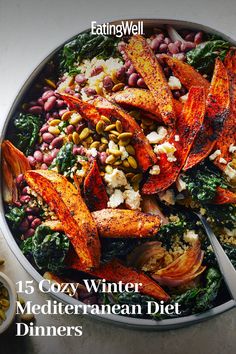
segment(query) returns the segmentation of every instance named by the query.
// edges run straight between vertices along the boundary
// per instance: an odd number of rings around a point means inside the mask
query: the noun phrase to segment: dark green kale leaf
[[[63,174],[66,172],[70,173],[70,169],[74,166],[76,162],[76,158],[74,154],[73,156],[73,144],[71,143],[65,143],[67,144],[63,145],[53,162],[50,168],[57,167],[59,173]]]
[[[39,131],[42,125],[42,121],[41,117],[29,114],[27,114],[19,113],[19,114],[14,120],[15,132],[13,138],[15,146],[25,153],[26,156],[30,155],[33,151],[34,146],[38,138]]]
[[[187,55],[187,62],[196,69],[200,71],[203,74],[212,74],[214,67],[214,63],[216,58],[219,57],[223,61],[226,55],[226,54],[230,47],[230,43],[225,41],[221,39],[214,39],[216,40],[211,40],[200,44],[194,49],[188,52]]]
[[[115,258],[121,258],[127,256],[133,249],[135,247],[139,244],[139,240],[133,239],[107,239],[103,239],[101,240],[102,252],[102,260],[103,262],[107,262]]]
[[[228,228],[231,230],[236,227],[236,206],[232,204],[226,204],[224,205],[215,205],[205,206],[206,210],[206,214],[212,218],[215,224],[216,225],[221,227],[223,226]]]
[[[8,211],[5,215],[10,225],[13,230],[17,230],[20,224],[26,215],[25,209],[21,206],[22,207],[9,207]]]
[[[236,268],[236,246],[228,243],[221,243],[222,246],[225,252],[229,258],[234,267]],[[217,266],[217,261],[214,252],[210,249],[206,247],[210,244],[208,243],[204,248],[204,243],[203,243],[204,255],[204,263],[205,263],[212,266]]]
[[[227,184],[220,172],[213,167],[202,164],[197,166],[197,168],[190,169],[183,178],[187,185],[187,189],[188,189],[193,199],[198,201],[201,203],[209,203],[215,198],[217,191],[216,192],[217,187],[228,188]]]
[[[37,228],[33,237],[24,241],[21,248],[24,254],[28,256],[31,255],[36,265],[40,269],[56,272],[60,271],[64,266],[64,261],[66,256],[69,249],[69,241],[66,235],[62,233],[52,231],[49,227],[43,226],[42,225]]]
[[[177,236],[183,236],[183,235],[186,230],[188,224],[186,220],[183,218],[179,219],[181,220],[175,222],[171,222],[165,225],[161,226],[160,230],[158,232],[157,237],[158,241],[161,241],[163,246],[168,250],[171,248],[173,238]]]
[[[77,73],[75,64],[79,63],[84,59],[90,59],[94,57],[97,57],[101,59],[106,59],[112,56],[116,56],[119,54],[116,50],[118,39],[106,36],[100,35],[92,35],[87,32],[77,36],[77,37],[68,43],[64,45],[59,55],[60,67],[61,73],[66,71],[72,74]]]

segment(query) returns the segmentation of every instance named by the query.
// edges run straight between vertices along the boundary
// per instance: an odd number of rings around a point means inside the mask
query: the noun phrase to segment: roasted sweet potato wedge
[[[100,236],[102,237],[121,238],[139,238],[152,237],[156,235],[159,229],[160,225],[160,218],[157,216],[151,215],[137,211],[132,210],[120,209],[105,209],[91,213],[94,219]]]
[[[236,204],[236,193],[226,189],[219,187],[217,187],[217,194],[213,201],[214,204]]]
[[[131,37],[129,44],[125,48],[125,52],[128,57],[137,71],[143,78],[147,86],[152,93],[161,116],[163,120],[166,125],[174,126],[176,120],[176,116],[175,112],[173,99],[171,91],[169,87],[163,71],[156,57],[147,42],[145,38],[140,35],[136,35]]]
[[[223,128],[225,120],[226,120],[229,113],[230,96],[229,95],[229,84],[228,75],[226,70],[223,64],[220,59],[216,59],[214,72],[206,103],[206,113],[203,124],[194,142],[193,146],[183,169],[186,170],[192,167],[203,160],[209,155],[213,148],[215,144],[215,142],[219,136]]]
[[[1,147],[2,151],[2,164],[3,186],[3,195],[4,201],[10,204],[16,202],[18,197],[17,187],[15,182],[15,178],[19,175],[30,169],[30,165],[28,160],[26,156],[12,144],[9,140],[4,140]]]
[[[142,130],[135,120],[127,112],[117,105],[112,103],[106,99],[102,97],[98,97],[93,100],[94,104],[98,110],[101,114],[109,117],[113,117],[121,121],[124,131],[133,133],[132,144],[135,149],[136,153],[136,159],[140,168],[145,171],[154,164],[158,160],[148,140],[144,134]]]
[[[84,195],[86,203],[90,211],[92,211],[104,209],[107,207],[107,203],[109,199],[107,194],[106,189],[99,171],[98,165],[96,161],[97,160],[94,160],[91,165],[90,169],[86,177],[85,177],[83,186],[84,188]]]
[[[124,266],[121,262],[117,260],[112,261],[102,265],[96,270],[87,272],[91,275],[107,280],[107,281],[129,283],[139,283],[143,284],[139,286],[140,293],[151,296],[157,299],[165,301],[169,300],[169,295],[154,281],[142,272],[138,272],[130,267]],[[74,259],[74,262],[70,263],[70,268],[78,270],[81,270],[76,262],[76,259]]]
[[[128,88],[124,90],[116,93],[115,93],[112,97],[115,102],[121,105],[135,107],[147,112],[153,114],[153,119],[154,119],[159,122],[162,122],[162,117],[159,110],[154,97],[151,92],[151,91],[144,89],[132,88]],[[173,101],[176,114],[178,117],[181,113],[183,108],[183,104],[179,101],[174,99]]]
[[[229,150],[230,145],[236,145],[236,49],[234,48],[227,53],[224,63],[228,73],[230,85],[230,112],[225,121],[222,133],[218,139],[215,146],[216,150],[221,150],[221,155],[216,158],[214,162],[221,170],[225,170],[226,164],[220,163],[220,158],[222,158],[229,162],[232,160],[232,154]]]
[[[207,94],[210,87],[210,83],[199,73],[191,66],[188,64],[183,62],[176,58],[171,57],[167,55],[163,55],[162,58],[165,63],[170,67],[173,73],[188,90],[193,86],[200,86],[204,88]]]
[[[175,161],[169,161],[166,153],[160,153],[159,156],[158,164],[160,168],[160,175],[150,175],[144,184],[142,190],[143,194],[154,194],[162,191],[168,188],[171,184],[175,182],[187,158],[193,144],[195,138],[202,124],[205,113],[205,98],[204,89],[201,87],[192,87],[189,92],[188,98],[184,106],[182,114],[178,119],[176,127],[171,135],[168,139],[167,142],[173,145],[176,149],[174,154],[176,159]],[[179,141],[176,141],[175,136],[179,135]]]
[[[122,209],[108,209],[110,208],[92,212],[91,214],[96,224],[97,229],[101,238],[145,238],[154,237],[157,233],[160,227],[160,220],[159,216],[151,215],[138,211]],[[63,224],[59,221],[47,221],[43,224],[56,231],[63,231]]]
[[[79,258],[79,261],[84,269],[90,269],[98,266],[100,261],[100,244],[96,225],[87,207],[79,193],[71,183],[63,176],[54,171],[46,170],[30,170],[25,173],[25,178],[30,187],[36,191],[46,202],[56,214],[63,225],[63,229],[70,240]]]

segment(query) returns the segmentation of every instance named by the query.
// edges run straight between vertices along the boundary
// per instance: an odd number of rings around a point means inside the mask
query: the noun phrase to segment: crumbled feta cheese
[[[200,213],[201,215],[205,215],[206,213],[206,209],[204,208],[200,208]]]
[[[125,147],[124,146],[120,146],[120,148],[119,148],[122,153],[121,158],[122,161],[126,159],[126,157],[127,159],[129,155],[128,152],[127,152]]]
[[[130,189],[126,189],[123,193],[123,198],[124,196],[126,206],[130,209],[135,210],[140,209],[141,197],[139,191],[134,191],[131,187]]]
[[[115,188],[125,186],[127,185],[127,180],[125,175],[123,171],[119,170],[116,167],[111,174],[106,173],[104,176],[104,178],[109,187]]]
[[[160,167],[157,165],[153,165],[149,172],[150,175],[156,175],[160,174]]]
[[[176,181],[176,186],[178,191],[180,192],[184,190],[186,190],[186,184],[182,178],[180,177],[182,176],[178,176],[177,180]]]
[[[236,180],[236,171],[235,169],[231,167],[230,163],[228,163],[224,171],[224,172],[230,181],[231,180]]]
[[[114,141],[110,140],[108,144],[108,149],[113,150],[118,150],[118,146]]]
[[[115,208],[124,202],[124,199],[122,191],[118,190],[120,189],[115,189],[113,194],[110,197],[107,205],[111,208]]]
[[[171,189],[169,189],[163,192],[160,192],[158,195],[161,201],[165,201],[167,204],[174,205],[175,203],[175,198],[174,191]]]
[[[184,233],[184,237],[183,237],[185,241],[186,242],[191,243],[196,242],[199,238],[198,234],[196,234],[194,230],[188,230]]]
[[[176,142],[180,141],[180,136],[179,135],[175,135],[175,137],[174,138]]]
[[[232,144],[231,144],[229,148],[229,152],[232,153],[236,152],[236,146]]]
[[[154,147],[154,151],[156,154],[161,153],[165,153],[167,156],[167,160],[171,162],[176,161],[176,157],[174,155],[174,151],[175,153],[176,149],[174,145],[168,142],[164,142],[163,144],[157,145]]]
[[[219,161],[219,163],[223,164],[227,164],[227,162],[224,158],[220,158]]]
[[[177,90],[181,89],[181,84],[180,80],[176,77],[174,76],[170,76],[168,82],[168,84],[171,90]]]
[[[153,131],[147,135],[147,139],[149,140],[150,144],[158,144],[160,142],[166,137],[167,133],[167,129],[165,127],[161,126],[159,128],[158,126],[157,132],[155,131]]]
[[[214,153],[209,156],[209,159],[212,160],[217,159],[215,158],[221,155],[221,150],[216,150]]]
[[[179,101],[183,103],[185,103],[187,101],[188,97],[188,93],[184,95],[179,98]]]
[[[88,154],[95,158],[97,156],[98,152],[96,148],[92,148],[87,150],[87,154]]]

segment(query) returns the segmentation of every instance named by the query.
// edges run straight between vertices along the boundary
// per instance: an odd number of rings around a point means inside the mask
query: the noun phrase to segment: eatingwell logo
[[[120,24],[111,24],[109,23],[99,24],[98,25],[96,21],[92,21],[91,24],[91,34],[100,35],[114,35],[119,38],[123,37],[122,36],[139,34],[142,35],[144,34],[143,27],[143,21],[138,21],[135,23],[132,21],[123,21],[122,20]]]

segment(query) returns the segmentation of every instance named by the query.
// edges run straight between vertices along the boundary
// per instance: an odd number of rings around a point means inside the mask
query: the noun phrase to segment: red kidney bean
[[[131,74],[128,80],[128,85],[134,87],[137,85],[137,82],[139,78],[139,75],[136,73],[132,73],[134,74]]]
[[[51,96],[51,98],[50,96],[46,102],[45,102],[44,106],[44,110],[47,111],[51,111],[54,107],[56,103],[56,98],[55,96]]]
[[[51,154],[53,158],[54,159],[57,155],[59,151],[60,150],[56,148],[52,150]]]
[[[33,156],[28,156],[27,158],[31,166],[35,166],[36,162],[36,161]]]
[[[65,109],[62,109],[60,110],[59,111],[59,115],[61,118],[63,114],[69,110]]]
[[[43,141],[47,143],[51,143],[54,138],[54,135],[50,133],[44,133],[42,136]]]
[[[81,123],[81,122],[77,124],[76,128],[76,132],[80,133],[83,129],[84,127],[85,129],[85,123]]]
[[[84,91],[85,92],[87,96],[93,96],[97,94],[96,90],[92,88],[85,88]]]
[[[169,50],[171,54],[177,54],[179,51],[178,46],[174,43],[170,43],[168,46],[168,50]]]
[[[47,149],[48,149],[49,145],[48,143],[43,142],[40,147],[41,150],[43,151]]]
[[[75,131],[75,127],[72,125],[70,125],[66,127],[66,132],[67,134],[71,134]]]
[[[192,43],[194,42],[189,42],[189,41],[187,42],[183,42],[181,45],[181,51],[186,52],[187,52],[192,49],[196,47],[196,44]]]
[[[20,202],[23,203],[28,203],[30,201],[31,197],[28,195],[22,195],[20,198]]]
[[[162,43],[163,44],[160,44],[159,49],[160,53],[161,51],[162,53],[167,51],[168,45],[166,43]]]
[[[40,133],[42,133],[42,134],[48,131],[48,125],[43,125],[41,129],[40,128]]]
[[[16,178],[16,182],[18,186],[19,185],[24,181],[24,175],[23,174],[19,174]]]
[[[63,142],[63,137],[59,136],[59,137],[54,138],[52,142],[51,143],[51,147],[54,148],[60,148],[62,146]]]
[[[118,69],[116,73],[116,77],[119,81],[123,81],[125,77],[126,68],[123,66],[122,67]]]
[[[164,42],[164,38],[165,38],[163,33],[160,33],[156,35],[156,38],[162,42],[163,40]]]
[[[118,45],[118,50],[119,52],[123,52],[125,48],[126,44],[126,43],[122,41],[123,42],[119,42]]]
[[[199,31],[201,32],[197,32],[194,38],[194,43],[196,44],[200,44],[202,41],[203,36],[203,32]]]
[[[52,113],[52,117],[53,119],[57,119],[60,118],[59,113],[55,111],[55,112]],[[63,106],[65,105],[64,103]],[[64,101],[63,100],[63,102],[64,102]]]
[[[63,107],[64,105],[65,107],[65,102],[63,100],[59,99],[57,99],[56,102],[56,106],[59,108]],[[54,113],[59,114],[57,112]]]
[[[191,41],[192,42],[194,40],[195,34],[194,32],[191,32],[187,34],[184,39],[187,41]]]
[[[35,216],[36,215],[38,215],[40,211],[40,208],[35,206],[36,207],[28,207],[26,208],[26,212],[27,214],[31,214]]]
[[[37,103],[41,106],[45,105],[44,104],[44,102],[42,98],[39,98],[37,101]]]
[[[151,43],[150,46],[153,50],[153,51],[157,51],[157,50],[159,47],[161,43],[160,39],[156,38],[154,38]]]
[[[28,215],[27,218],[30,224],[35,218],[35,216],[31,215]]]
[[[186,57],[184,53],[176,53],[178,54],[173,54],[173,57],[178,59],[182,61],[185,61]]]
[[[86,83],[87,80],[84,74],[77,74],[75,77],[75,81],[79,84],[83,84]]]
[[[42,113],[42,107],[40,106],[35,105],[35,106],[30,107],[28,110],[28,112],[32,114],[36,114],[37,115]]]
[[[139,78],[137,81],[137,86],[141,87],[142,88],[146,88],[147,87],[144,80],[142,79],[144,78]]]
[[[19,227],[19,230],[22,232],[26,232],[28,230],[29,226],[29,222],[27,218],[23,219],[24,220],[20,223]]]
[[[46,170],[48,169],[48,167],[46,163],[44,163],[41,165],[41,169]]]
[[[127,75],[132,75],[130,74],[135,73],[135,69],[133,65],[130,65],[129,69],[127,71]]]
[[[49,97],[55,96],[54,95],[54,91],[52,90],[48,90],[44,92],[42,96],[43,101],[47,101]]]
[[[65,94],[66,93],[73,95],[74,93],[74,91],[69,87],[68,86],[65,90]]]
[[[74,146],[72,151],[73,155],[84,155],[85,153],[85,149],[82,147]]]
[[[94,67],[92,70],[90,75],[93,76],[95,76],[99,74],[103,71],[103,66],[99,65],[99,66]]]
[[[31,228],[35,229],[41,224],[41,220],[39,218],[35,218],[32,222],[31,224]]]
[[[28,187],[27,186],[23,188],[21,192],[22,195],[28,195]]]
[[[178,48],[179,50],[182,43],[180,40],[175,41],[174,43]]]
[[[40,150],[36,150],[34,153],[34,155],[33,155],[36,161],[38,162],[42,162],[43,160],[43,155],[41,151]]]
[[[49,166],[52,162],[53,161],[53,157],[49,154],[48,155],[44,155],[43,158],[44,163]]]
[[[106,152],[102,152],[99,154],[99,158],[102,165],[103,164],[104,166],[107,156]]]
[[[104,76],[103,83],[103,87],[108,91],[109,91],[113,88],[114,84],[114,83],[110,76],[106,76],[105,78]]]
[[[74,94],[74,97],[81,98],[80,92],[79,94],[78,92]]]
[[[168,45],[168,44],[172,43],[171,42],[170,38],[166,37],[164,39],[164,43]]]
[[[131,66],[131,61],[129,60],[127,60],[124,64],[126,70],[130,68],[129,67]]]
[[[34,235],[35,231],[33,228],[31,228],[27,230],[24,234],[24,238],[26,239],[32,237]]]

